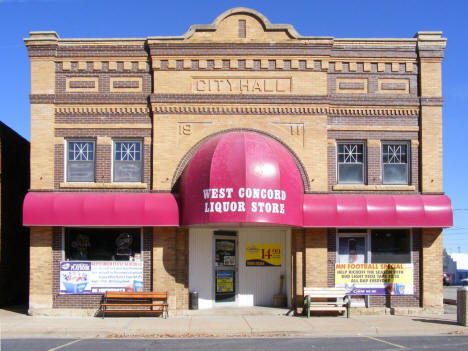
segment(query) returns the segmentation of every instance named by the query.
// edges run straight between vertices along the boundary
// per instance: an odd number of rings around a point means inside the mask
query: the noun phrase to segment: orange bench
[[[115,292],[109,291],[104,294],[100,307],[103,319],[106,313],[130,314],[143,313],[141,314],[156,313],[161,313],[166,319],[168,316],[168,292]]]

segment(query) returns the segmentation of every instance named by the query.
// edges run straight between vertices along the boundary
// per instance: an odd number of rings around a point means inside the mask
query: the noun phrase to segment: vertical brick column
[[[168,301],[170,310],[180,310],[188,307],[188,248],[188,235],[186,230],[173,227],[156,227],[153,231],[153,291],[167,291],[169,295]]]
[[[380,140],[367,140],[367,184],[372,185],[378,185],[382,184],[381,158],[380,145]]]
[[[441,32],[419,32],[415,35],[418,41],[418,51],[420,70],[420,77],[421,113],[420,120],[421,164],[420,175],[422,192],[441,192],[443,187],[442,176],[442,95],[441,64],[444,54],[446,39],[441,37]]]
[[[30,286],[29,309],[29,314],[34,314],[44,309],[52,309],[52,246],[53,232],[51,227],[30,227]]]
[[[304,285],[308,287],[327,287],[328,279],[328,271],[327,267],[328,257],[328,232],[327,228],[307,228],[305,232],[304,244],[305,248],[305,278]]]
[[[53,102],[47,103],[31,103],[31,189],[36,190],[49,190],[54,188],[54,153],[55,149],[54,134],[54,123],[55,111]],[[25,41],[30,59],[31,79],[31,96],[52,96],[55,92],[55,66],[56,50],[58,43],[58,35],[54,32],[30,32],[30,38],[25,39]]]
[[[422,304],[424,309],[430,312],[443,313],[443,287],[442,282],[443,264],[442,259],[443,255],[442,228],[424,228],[422,231],[422,262],[421,266],[422,288]]]
[[[177,301],[176,308],[179,310],[187,310],[188,308],[189,297],[188,294],[188,254],[189,256],[188,247],[188,229],[184,228],[178,228],[176,232],[176,255],[177,259],[176,264],[176,293]]]
[[[304,229],[292,229],[292,243],[291,247],[293,284],[292,285],[292,307],[295,308],[297,314],[302,314],[303,306],[304,268]]]

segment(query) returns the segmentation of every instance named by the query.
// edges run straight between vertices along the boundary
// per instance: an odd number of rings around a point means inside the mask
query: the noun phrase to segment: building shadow
[[[426,323],[439,324],[450,325],[454,325],[454,326],[458,325],[457,321],[447,320],[442,319],[438,319],[430,318],[432,319],[418,318],[413,318],[412,320],[414,321]]]

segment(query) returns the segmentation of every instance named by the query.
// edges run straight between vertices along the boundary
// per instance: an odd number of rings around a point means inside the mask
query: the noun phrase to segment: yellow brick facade
[[[52,261],[52,227],[32,227],[30,230],[30,286],[29,309],[29,313],[38,313],[42,310],[52,309],[52,272],[53,268]]]
[[[443,287],[441,282],[443,263],[442,264],[443,239],[442,230],[437,228],[422,229],[422,299],[423,297],[422,306],[428,311],[439,313],[443,313]]]
[[[291,25],[274,25],[256,11],[240,8],[225,12],[210,25],[194,25],[184,35],[176,37],[150,37],[139,39],[92,39],[74,40],[60,39],[54,32],[34,32],[26,41],[31,60],[31,191],[176,192],[179,177],[201,143],[216,134],[235,130],[254,131],[280,141],[293,157],[302,172],[305,194],[341,194],[422,195],[426,193],[442,194],[442,98],[441,63],[446,40],[437,32],[421,32],[411,39],[347,39],[300,36]],[[290,284],[292,306],[301,312],[304,287],[326,287],[334,284],[330,267],[336,262],[336,228],[292,228],[290,260],[292,274]],[[188,228],[154,227],[152,231],[151,289],[168,291],[170,310],[188,309]],[[53,227],[35,228],[31,228],[31,311],[53,307],[52,265],[58,263],[53,258]],[[422,290],[412,304],[433,310],[439,309],[442,295],[440,273],[442,234],[440,229],[422,229],[420,253]],[[74,138],[94,141],[101,158],[94,160],[102,178],[87,182],[67,182],[65,175],[66,142]],[[145,150],[144,170],[148,173],[141,182],[112,182],[113,146],[117,139],[140,139]],[[337,144],[344,141],[364,142],[369,159],[362,184],[337,184]],[[407,184],[382,184],[382,141],[403,141],[411,148],[411,178]],[[101,46],[116,53],[106,56],[93,48]],[[48,56],[42,52],[51,46]]]

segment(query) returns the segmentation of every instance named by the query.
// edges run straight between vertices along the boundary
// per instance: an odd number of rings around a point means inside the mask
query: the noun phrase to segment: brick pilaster
[[[443,237],[441,228],[426,228],[422,230],[422,262],[421,266],[422,288],[422,300],[423,308],[429,311],[441,313],[443,310],[443,287],[442,282],[443,264],[442,260],[443,254]]]

